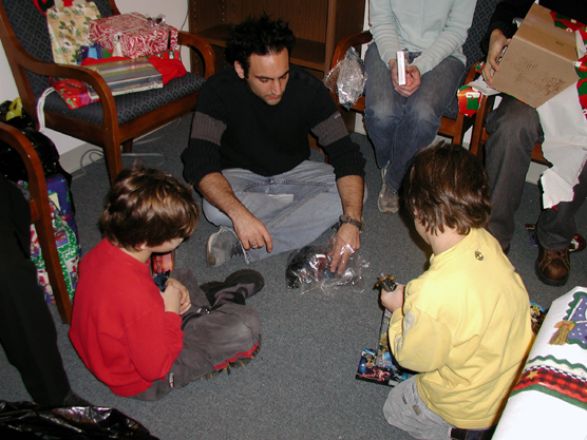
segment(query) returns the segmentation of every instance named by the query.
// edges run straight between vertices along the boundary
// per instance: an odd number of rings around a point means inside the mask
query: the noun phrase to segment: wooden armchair
[[[13,0],[0,0],[0,35],[25,111],[38,122],[36,106],[40,97],[49,86],[49,78],[71,78],[83,81],[92,86],[100,97],[99,102],[71,111],[55,92],[47,96],[44,107],[44,119],[47,127],[60,132],[99,146],[103,148],[111,183],[122,168],[121,155],[121,145],[126,153],[131,151],[133,139],[195,109],[199,90],[205,79],[214,73],[215,57],[213,50],[207,41],[197,35],[179,31],[179,44],[189,47],[201,60],[202,71],[200,75],[190,74],[172,80],[163,88],[113,97],[103,78],[93,71],[82,67],[53,63],[50,40],[45,17],[35,6],[33,1]],[[114,0],[94,0],[102,16],[120,14]]]
[[[473,80],[475,76],[475,70],[474,65],[484,57],[480,47],[481,41],[489,25],[490,20],[498,0],[478,0],[475,11],[472,25],[467,38],[463,46],[463,50],[467,60],[467,73],[463,81],[463,85]],[[458,103],[456,95],[441,119],[440,127],[438,133],[443,136],[450,137],[455,144],[462,144],[464,133],[479,120],[480,116],[466,117],[458,112]],[[338,62],[342,60],[350,47],[355,47],[359,52],[361,45],[371,42],[373,37],[369,31],[362,32],[350,35],[340,40],[336,45],[331,64],[331,69],[335,67]],[[365,106],[365,99],[363,95],[349,110],[364,114]],[[480,105],[484,107],[486,98],[482,96]]]
[[[31,216],[31,222],[35,225],[47,271],[54,295],[56,304],[63,323],[71,323],[72,305],[68,293],[60,263],[51,218],[51,213],[47,188],[43,167],[38,155],[28,139],[17,129],[7,124],[0,122],[0,141],[6,143],[20,155],[27,172],[29,188],[29,201]]]

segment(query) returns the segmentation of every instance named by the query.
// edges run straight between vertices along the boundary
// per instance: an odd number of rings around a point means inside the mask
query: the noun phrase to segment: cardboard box
[[[578,57],[577,54],[575,34],[555,26],[550,10],[537,4],[533,4],[526,17],[513,37],[501,62],[499,71],[494,74],[493,85],[495,89],[513,96],[533,107],[537,107],[568,87],[579,79],[574,67]]]

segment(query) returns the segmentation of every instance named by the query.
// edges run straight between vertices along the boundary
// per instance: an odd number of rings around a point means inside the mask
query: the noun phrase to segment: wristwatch
[[[361,231],[362,231],[363,226],[363,222],[360,220],[353,219],[353,218],[345,214],[344,214],[339,217],[339,223],[340,225],[345,224],[350,224],[356,227]]]

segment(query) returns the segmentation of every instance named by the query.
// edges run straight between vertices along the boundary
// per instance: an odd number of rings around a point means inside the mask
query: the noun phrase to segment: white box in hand
[[[397,51],[397,62],[398,80],[398,84],[401,85],[405,85],[406,83],[405,57],[405,52],[403,51]]]

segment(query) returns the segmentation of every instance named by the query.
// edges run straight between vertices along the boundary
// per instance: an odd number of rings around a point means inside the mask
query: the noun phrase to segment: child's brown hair
[[[105,207],[99,221],[100,229],[105,237],[118,245],[128,249],[136,248],[142,244],[149,246],[156,246],[175,238],[188,238],[195,229],[199,215],[198,207],[194,201],[191,188],[181,182],[171,175],[159,170],[140,167],[134,167],[121,171],[106,197]]]
[[[480,228],[486,226],[490,213],[490,201],[486,174],[480,161],[461,146],[441,142],[428,147],[417,154],[408,176],[405,201],[410,213],[417,218],[428,232],[444,232],[444,227],[454,228],[460,234],[467,234],[471,228]]]

